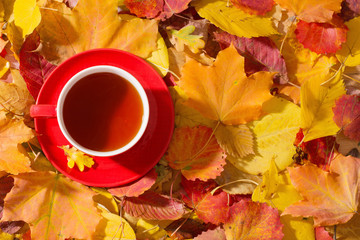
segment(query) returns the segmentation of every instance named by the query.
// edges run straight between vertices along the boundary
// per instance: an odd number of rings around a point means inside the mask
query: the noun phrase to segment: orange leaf
[[[134,18],[127,20],[121,20],[118,14],[118,1],[89,0],[87,1],[80,1],[75,8],[71,10],[65,4],[54,1],[48,1],[47,5],[41,9],[42,21],[37,29],[40,35],[42,46],[40,52],[47,60],[57,64],[65,60],[75,54],[87,50],[97,48],[116,48],[133,53],[143,58],[149,57],[152,51],[156,50],[158,35],[158,26],[157,21]]]
[[[5,171],[9,173],[16,174],[23,172],[31,171],[30,164],[30,159],[18,150],[18,144],[29,141],[34,135],[31,129],[26,126],[22,120],[12,119],[7,119],[5,111],[0,111],[0,137],[1,141],[0,148],[0,171]]]
[[[342,0],[274,0],[282,7],[295,13],[299,19],[309,22],[325,22],[331,20],[334,12],[339,12],[341,9],[341,4]]]
[[[49,172],[35,172],[33,173],[26,173],[13,176],[14,180],[14,187],[7,195],[5,199],[3,219],[9,221],[22,220],[29,223],[33,240],[42,239],[40,240],[55,239],[63,239],[67,237],[72,237],[82,239],[90,239],[96,228],[101,218],[99,213],[92,198],[96,193],[80,183],[74,182],[62,175]]]
[[[201,179],[205,181],[209,179],[214,179],[222,173],[223,167],[226,163],[225,161],[226,155],[223,149],[219,145],[214,135],[212,135],[213,129],[202,126],[191,128],[188,127],[175,129],[172,140],[169,146],[167,153],[165,157],[169,163],[169,166],[177,170],[181,170],[182,174],[189,180]]]
[[[241,200],[230,207],[229,218],[224,225],[225,232],[227,240],[237,240],[235,239],[250,240],[254,239],[261,240],[273,239],[272,240],[282,239],[284,235],[282,232],[283,225],[280,221],[280,217],[277,210],[269,206],[265,203],[256,203],[249,200]]]
[[[179,87],[183,88],[188,98],[187,104],[197,110],[203,115],[211,119],[220,121],[225,124],[234,125],[243,124],[259,118],[262,112],[262,104],[271,98],[270,90],[274,73],[266,72],[258,72],[248,77],[244,72],[244,58],[240,56],[234,46],[233,45],[220,52],[212,66],[204,66],[194,60],[188,61],[184,66],[182,72],[182,77],[179,83]]]
[[[357,212],[360,194],[360,159],[352,157],[345,157],[340,155],[330,163],[330,173],[324,171],[313,165],[307,165],[296,168],[288,168],[291,180],[296,189],[300,192],[304,199],[286,208],[283,214],[290,214],[295,216],[314,217],[314,226],[325,226],[345,223],[351,219],[353,215]]]

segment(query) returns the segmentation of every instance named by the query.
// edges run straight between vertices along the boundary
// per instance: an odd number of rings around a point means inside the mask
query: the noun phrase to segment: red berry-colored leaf
[[[209,179],[214,179],[222,173],[223,167],[226,163],[225,159],[226,157],[225,151],[220,147],[214,135],[212,134],[213,130],[210,128],[201,126],[191,128],[187,127],[175,129],[172,139],[165,157],[169,164],[173,169],[180,170],[185,177],[190,180],[200,179],[205,181]]]
[[[35,51],[38,47],[40,43],[40,37],[36,31],[27,37],[27,38],[21,48],[19,57],[20,59],[20,72],[24,79],[27,85],[27,87],[32,96],[36,99],[41,88],[44,82],[50,74],[55,68],[56,66],[48,62],[45,58]]]
[[[228,216],[229,204],[229,199],[228,194],[221,190],[217,191],[213,196],[210,192],[218,185],[212,180],[205,182],[197,180],[195,181],[189,181],[183,178],[181,183],[184,189],[186,194],[183,195],[183,200],[187,206],[195,210],[195,212],[200,219],[207,223],[212,223],[218,225],[225,222]]]
[[[287,70],[284,58],[281,55],[279,50],[271,39],[264,37],[245,38],[236,36],[225,32],[220,33],[214,33],[216,41],[219,43],[221,48],[227,48],[232,43],[240,54],[245,57],[245,71],[248,76],[258,71],[262,71],[279,72],[279,82],[283,84],[288,82]]]
[[[139,17],[153,18],[163,20],[170,18],[173,14],[181,12],[188,8],[188,5],[191,0],[125,0],[124,2],[126,6],[130,11],[132,13]]]
[[[360,97],[353,95],[344,95],[336,100],[333,109],[334,116],[333,118],[335,122],[339,127],[343,129],[344,135],[355,141],[360,141]]]
[[[332,23],[324,23],[310,22],[310,23],[300,20],[295,31],[296,37],[300,43],[302,43],[304,47],[309,49],[314,52],[321,54],[334,53],[341,48],[342,43],[346,42],[346,38],[348,29],[344,24],[340,18],[334,18],[334,22],[333,20]]]
[[[155,169],[153,169],[150,171],[144,176],[138,180],[129,184],[119,187],[113,188],[109,188],[108,191],[112,194],[118,197],[124,197],[122,196],[131,197],[137,197],[144,193],[145,191],[149,190],[156,181],[157,177],[157,173],[156,173]]]
[[[283,225],[280,221],[280,217],[277,209],[272,208],[265,203],[257,203],[250,200],[242,200],[230,207],[229,213],[229,217],[225,223],[224,226],[226,237],[227,240],[232,240],[239,239],[248,240],[252,239],[263,240],[273,239],[274,240],[278,239],[282,239],[284,235],[282,231]]]
[[[330,166],[330,164],[334,157],[335,149],[337,149],[338,145],[336,142],[336,138],[332,136],[323,137],[306,142],[302,142],[304,135],[302,129],[300,129],[296,136],[295,143],[294,141],[295,146],[300,147],[302,151],[306,154],[306,158],[302,160],[307,160],[316,165],[323,170],[328,171]]]
[[[138,197],[125,197],[123,203],[123,207],[126,213],[127,213],[134,217],[138,217],[149,220],[175,220],[181,218],[185,213],[185,207],[183,203],[176,199],[153,192],[148,191]]]
[[[272,8],[274,5],[274,1],[272,0],[231,0],[234,6],[250,14],[263,15],[272,10]]]

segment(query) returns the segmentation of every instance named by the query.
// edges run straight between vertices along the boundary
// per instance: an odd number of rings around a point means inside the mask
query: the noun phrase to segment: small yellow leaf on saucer
[[[68,163],[68,167],[73,169],[75,162],[81,172],[84,170],[84,166],[91,168],[94,163],[93,158],[86,155],[75,147],[71,147],[70,149],[69,145],[65,145],[65,146],[58,147],[62,149],[63,149],[67,157]]]

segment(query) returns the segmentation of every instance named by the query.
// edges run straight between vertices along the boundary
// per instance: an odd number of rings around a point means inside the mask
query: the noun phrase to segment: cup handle
[[[30,116],[34,118],[53,118],[57,116],[56,111],[56,105],[38,104],[40,105],[32,105],[30,109]]]

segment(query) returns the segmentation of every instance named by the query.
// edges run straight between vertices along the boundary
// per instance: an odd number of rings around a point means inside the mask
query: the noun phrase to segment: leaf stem
[[[250,179],[240,179],[230,182],[226,183],[215,188],[211,191],[211,195],[215,195],[213,194],[219,189],[225,186],[240,182],[249,183],[253,184],[257,186],[258,186],[258,183]]]

